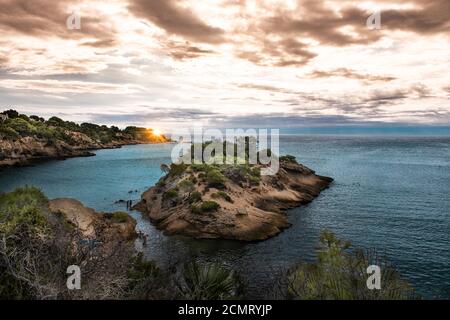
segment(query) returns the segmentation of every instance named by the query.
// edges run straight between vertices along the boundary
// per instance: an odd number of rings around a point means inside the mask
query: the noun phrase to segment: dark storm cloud
[[[196,16],[191,10],[182,7],[178,5],[178,1],[174,0],[131,0],[129,8],[135,15],[146,19],[163,29],[170,34],[174,34],[179,35],[194,41],[210,43],[219,43],[224,41],[223,37],[224,33],[222,29],[211,26],[202,21],[200,17]]]

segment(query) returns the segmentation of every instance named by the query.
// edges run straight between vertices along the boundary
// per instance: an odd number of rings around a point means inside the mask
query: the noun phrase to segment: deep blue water
[[[149,235],[148,247],[144,248],[147,256],[161,264],[171,261],[180,261],[191,256],[208,261],[219,260],[239,271],[249,280],[249,288],[254,297],[262,297],[274,286],[274,280],[281,269],[287,268],[298,262],[312,260],[320,231],[327,228],[356,245],[381,250],[397,265],[401,272],[425,298],[443,297],[450,298],[450,153],[450,137],[382,137],[328,136],[324,135],[306,136],[281,136],[281,153],[295,154],[300,162],[316,170],[318,174],[334,177],[336,182],[309,205],[289,211],[289,218],[293,226],[278,236],[263,242],[253,243],[243,243],[230,241],[204,241],[164,236],[136,212],[131,213],[139,221],[138,227]],[[120,199],[138,199],[141,193],[156,182],[161,175],[159,167],[162,162],[169,163],[172,144],[128,146],[121,149],[97,151],[95,157],[44,162],[32,167],[4,169],[0,171],[0,191],[9,191],[26,184],[40,187],[50,198],[63,197],[76,198],[99,211],[124,210],[123,205],[114,203]]]

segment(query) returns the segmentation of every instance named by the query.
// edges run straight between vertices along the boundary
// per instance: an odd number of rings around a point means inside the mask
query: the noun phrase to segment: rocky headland
[[[323,191],[334,179],[318,175],[312,170],[298,163],[294,157],[290,156],[280,157],[280,168],[277,174],[265,176],[260,174],[261,165],[198,165],[172,164],[168,172],[158,183],[143,194],[141,200],[134,208],[146,214],[157,227],[170,235],[183,235],[195,238],[210,239],[228,239],[248,241],[264,240],[279,234],[283,229],[291,227],[284,210],[309,203]]]
[[[27,165],[37,160],[54,159],[63,159],[82,156],[94,156],[91,150],[118,148],[124,145],[162,143],[170,141],[163,135],[155,134],[152,129],[133,127],[128,127],[122,130],[114,126],[110,127],[87,123],[78,124],[53,117],[47,120],[36,116],[28,116],[20,114],[13,110],[9,110],[2,113],[3,118],[0,123],[0,166]]]

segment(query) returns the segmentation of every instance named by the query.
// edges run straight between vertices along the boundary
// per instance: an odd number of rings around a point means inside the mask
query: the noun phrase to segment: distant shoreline
[[[114,126],[109,127],[90,123],[79,124],[52,116],[49,120],[36,116],[29,116],[21,114],[14,110],[3,111],[0,126],[0,167],[9,166],[24,166],[39,160],[62,159],[93,156],[92,150],[109,149],[119,148],[125,145],[148,144],[170,142],[168,138],[153,129],[130,126],[122,130]]]

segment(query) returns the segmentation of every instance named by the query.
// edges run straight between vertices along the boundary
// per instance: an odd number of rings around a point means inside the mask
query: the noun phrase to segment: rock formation
[[[318,196],[321,191],[329,186],[333,179],[317,175],[314,171],[296,162],[294,157],[280,157],[280,171],[274,176],[260,176],[261,165],[198,165],[172,164],[170,170],[158,183],[143,194],[141,200],[134,208],[148,215],[152,222],[167,234],[172,235],[178,234],[197,238],[245,240],[243,241],[265,240],[278,234],[284,229],[290,226],[284,210],[308,203]]]

